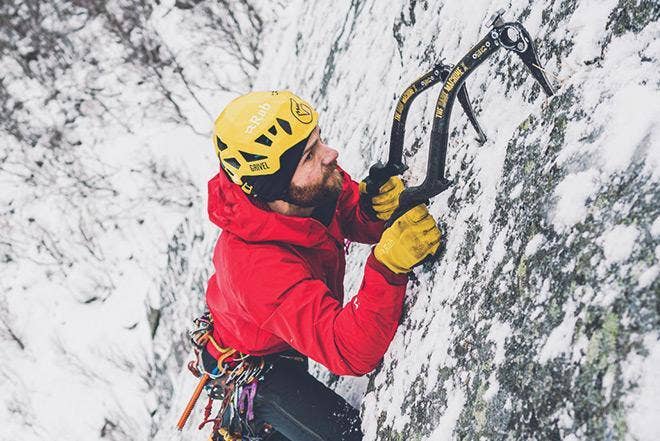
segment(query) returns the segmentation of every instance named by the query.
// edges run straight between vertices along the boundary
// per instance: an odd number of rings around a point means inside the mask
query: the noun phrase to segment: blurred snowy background
[[[660,183],[660,5],[652,0],[369,1],[303,2],[232,0],[53,0],[48,2],[11,0],[0,3],[0,382],[0,440],[200,440],[208,435],[195,429],[199,417],[194,415],[183,434],[173,428],[192,389],[192,377],[182,370],[189,355],[185,331],[201,308],[216,230],[205,219],[205,185],[218,168],[210,141],[211,122],[229,99],[252,89],[290,88],[316,105],[326,140],[340,151],[340,164],[358,181],[374,161],[385,158],[394,103],[405,87],[440,60],[455,62],[487,32],[489,16],[504,7],[506,20],[520,20],[532,34],[558,94],[547,100],[515,57],[499,52],[468,79],[467,87],[489,140],[479,147],[463,113],[454,112],[446,173],[457,184],[432,202],[430,210],[446,230],[446,249],[439,263],[417,269],[409,290],[402,324],[381,368],[367,378],[337,378],[318,366],[313,371],[361,410],[366,440],[525,439],[589,440],[600,439],[655,440],[660,432]],[[406,141],[407,182],[414,185],[424,176],[431,117],[438,91],[433,89],[413,104]],[[357,290],[369,247],[351,245],[345,292]]]

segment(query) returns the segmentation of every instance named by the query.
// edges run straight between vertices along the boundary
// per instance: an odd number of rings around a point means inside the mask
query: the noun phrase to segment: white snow
[[[653,266],[648,268],[639,276],[638,281],[638,286],[641,288],[645,288],[652,284],[657,279],[660,274],[660,268],[657,264]]]
[[[653,236],[656,237],[660,237],[660,217],[657,217],[653,223],[652,223],[650,231]]]
[[[608,174],[623,170],[629,165],[635,154],[641,155],[645,151],[654,150],[650,146],[658,146],[657,132],[655,128],[658,123],[657,115],[660,115],[660,94],[649,93],[647,87],[631,84],[618,89],[612,98],[611,105],[619,111],[611,113],[611,109],[600,106],[594,115],[594,119],[601,121],[613,128],[611,136],[603,139],[601,147],[601,158],[604,162],[603,171]]]
[[[564,316],[563,320],[558,326],[553,329],[539,353],[538,358],[541,363],[545,363],[549,360],[556,357],[565,352],[569,352],[577,317],[575,314],[576,306],[572,299],[568,299],[564,306]]]
[[[495,268],[502,260],[506,254],[506,250],[505,241],[507,237],[508,230],[503,229],[497,236],[493,244],[492,249],[487,262],[486,267],[489,274],[492,274]]]
[[[494,365],[499,365],[503,363],[505,359],[505,344],[506,338],[510,336],[512,332],[512,330],[509,324],[504,322],[492,321],[489,333],[487,338],[495,343],[495,351],[493,361]]]
[[[522,193],[523,189],[524,186],[522,182],[521,182],[517,184],[510,193],[509,196],[511,199],[515,199],[519,197]]]
[[[605,233],[601,237],[598,242],[602,245],[606,264],[619,263],[629,258],[636,244],[639,233],[638,229],[632,225],[617,225]]]
[[[497,370],[505,361],[505,346],[506,338],[512,334],[512,330],[509,324],[504,322],[493,321],[490,328],[487,339],[491,341],[495,344],[495,350],[493,358],[494,371],[492,372],[487,381],[488,383],[488,387],[483,396],[484,400],[489,401],[496,395],[499,390],[500,385],[497,379]]]
[[[482,398],[486,401],[491,401],[497,394],[500,388],[499,382],[496,376],[496,371],[494,371],[489,377],[487,381],[488,383],[488,387],[484,393]]]
[[[556,188],[555,195],[558,199],[556,207],[554,211],[551,215],[552,221],[556,228],[561,231],[574,225],[584,220],[588,212],[587,200],[594,195],[598,188],[596,171],[590,169],[588,170],[568,175],[564,179]]]
[[[621,290],[619,286],[611,284],[605,284],[604,286],[600,287],[593,297],[592,300],[592,304],[600,306],[604,308],[608,308],[621,294]],[[598,267],[603,269],[602,274],[605,275],[606,271],[607,265],[603,263],[603,264]],[[599,275],[601,274],[599,271]]]
[[[633,388],[633,393],[627,396],[626,401],[629,407],[626,416],[626,422],[629,431],[636,441],[653,441],[657,439],[657,435],[660,431],[660,421],[657,417],[658,401],[660,394],[660,341],[657,333],[652,333],[644,337],[644,345],[649,354],[645,357],[638,355],[630,356],[624,367],[624,377]]]
[[[525,255],[528,256],[534,255],[539,249],[541,245],[545,242],[545,236],[541,233],[537,233],[530,239],[525,248]]]
[[[449,439],[453,439],[450,435],[453,431],[457,420],[466,401],[466,398],[461,389],[451,389],[447,392],[449,397],[446,410],[443,413],[433,431],[427,439],[431,441]]]
[[[583,61],[588,61],[593,59],[600,55],[602,41],[609,18],[610,12],[617,4],[616,0],[590,0],[580,2],[566,26],[566,30],[578,38],[573,37],[571,40],[575,45],[572,52],[572,58]]]

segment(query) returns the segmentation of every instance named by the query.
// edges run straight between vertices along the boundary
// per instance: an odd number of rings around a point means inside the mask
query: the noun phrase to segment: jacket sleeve
[[[393,273],[377,261],[372,254],[367,262],[361,287],[357,294],[343,307],[321,280],[310,278],[297,278],[279,298],[276,308],[262,323],[262,328],[286,341],[295,349],[327,367],[332,372],[339,375],[362,375],[373,370],[381,360],[395,334],[401,314],[408,276]]]
[[[369,214],[365,211],[361,205],[360,200],[359,186],[345,171],[341,170],[343,175],[344,181],[343,189],[338,201],[338,213],[340,225],[347,239],[358,243],[373,244],[379,241],[385,226],[385,222],[377,219],[372,219]]]

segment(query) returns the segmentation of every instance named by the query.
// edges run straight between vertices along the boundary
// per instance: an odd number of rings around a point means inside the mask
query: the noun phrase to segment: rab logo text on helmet
[[[248,126],[245,129],[244,133],[251,134],[266,117],[268,112],[271,108],[271,104],[267,103],[263,103],[258,106],[256,110],[258,111],[250,117]]]
[[[293,98],[290,98],[291,112],[295,118],[304,124],[308,124],[312,122],[313,118],[312,111],[310,107],[304,103],[299,102]]]

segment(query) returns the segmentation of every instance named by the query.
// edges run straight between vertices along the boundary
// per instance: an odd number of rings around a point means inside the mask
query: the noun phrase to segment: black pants
[[[254,412],[256,425],[270,424],[277,432],[267,439],[270,441],[320,441],[324,440],[341,441],[362,441],[360,413],[353,408],[341,397],[307,372],[307,360],[287,358],[280,356],[272,356],[267,358],[274,366],[265,376],[264,380],[259,383],[254,402]]]

